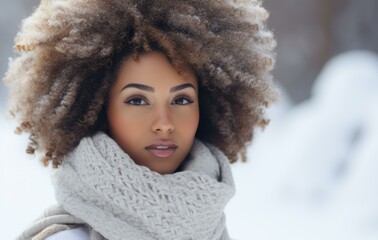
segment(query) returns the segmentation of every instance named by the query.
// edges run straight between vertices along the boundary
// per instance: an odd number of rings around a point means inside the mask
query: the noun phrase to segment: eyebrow
[[[154,88],[151,87],[146,85],[134,83],[130,83],[123,87],[121,90],[122,91],[127,88],[136,88],[141,90],[150,92],[154,92]],[[193,84],[187,83],[173,87],[170,89],[170,93],[174,92],[190,87],[194,89],[196,88],[192,85]]]
[[[196,88],[192,85],[193,84],[187,83],[185,84],[179,85],[170,89],[170,93],[174,92],[190,87],[194,89]]]
[[[135,88],[146,91],[150,92],[154,92],[154,89],[151,87],[146,85],[134,83],[129,83],[131,84],[128,84],[121,89],[121,91],[122,91],[127,88]]]

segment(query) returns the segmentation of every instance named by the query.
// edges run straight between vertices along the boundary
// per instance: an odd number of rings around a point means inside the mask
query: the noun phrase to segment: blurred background
[[[249,163],[239,163],[232,165],[238,193],[225,210],[231,238],[243,240],[254,239],[262,240],[309,239],[355,240],[378,239],[378,59],[377,55],[378,49],[378,1],[374,0],[264,0],[264,6],[271,13],[268,25],[274,32],[278,41],[276,67],[274,71],[274,78],[281,91],[281,100],[267,112],[271,118],[271,125],[263,132],[256,132],[255,142],[248,149]],[[0,225],[1,239],[12,239],[45,209],[50,204],[54,202],[54,195],[49,179],[49,169],[42,168],[37,160],[24,154],[27,138],[14,135],[15,122],[5,118],[8,92],[4,84],[0,84]],[[8,58],[12,56],[13,40],[23,18],[29,16],[39,0],[1,0],[0,15],[0,72],[2,77],[7,69]]]

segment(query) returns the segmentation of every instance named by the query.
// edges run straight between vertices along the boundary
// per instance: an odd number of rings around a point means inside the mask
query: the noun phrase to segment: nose
[[[156,114],[154,121],[152,125],[152,131],[155,133],[169,134],[169,133],[173,132],[174,128],[174,125],[171,119],[169,109],[165,108],[159,108]]]

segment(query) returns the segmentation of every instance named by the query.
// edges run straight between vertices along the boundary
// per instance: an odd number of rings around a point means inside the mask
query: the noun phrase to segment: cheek
[[[115,107],[113,108],[109,108],[108,115],[108,120],[110,129],[113,136],[119,140],[126,141],[129,139],[135,139],[136,136],[140,136],[142,130],[146,128],[146,120],[149,118],[146,118],[145,114],[138,111],[133,111],[130,109],[127,110],[122,107]]]
[[[118,113],[114,119],[112,126],[112,127],[114,134],[121,136],[124,138],[130,138],[132,139],[138,136],[143,135],[143,130],[147,128],[147,123],[146,122],[148,118],[147,119],[145,115],[138,114],[132,111],[128,111],[127,113]]]
[[[199,111],[196,107],[194,110],[181,113],[182,114],[178,114],[177,121],[176,119],[177,126],[184,135],[193,138],[197,130],[199,122]]]

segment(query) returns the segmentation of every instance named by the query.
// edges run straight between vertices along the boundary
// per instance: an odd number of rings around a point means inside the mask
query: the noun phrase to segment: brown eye
[[[123,102],[130,105],[148,105],[147,101],[142,97],[132,97],[128,99]]]
[[[189,99],[191,98],[185,97],[178,97],[180,98],[176,98],[173,102],[173,104],[178,105],[187,105],[193,103],[193,100]]]

